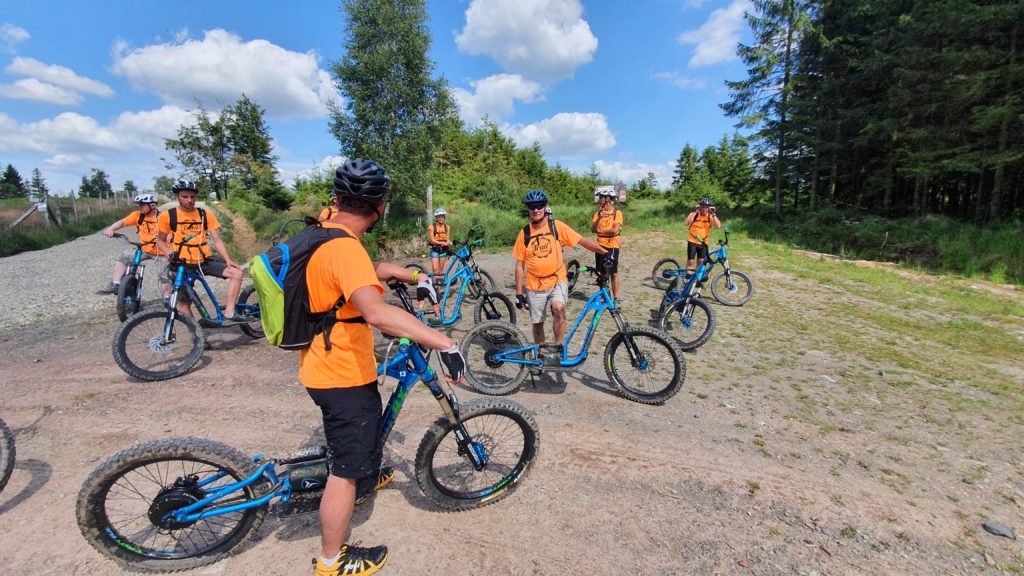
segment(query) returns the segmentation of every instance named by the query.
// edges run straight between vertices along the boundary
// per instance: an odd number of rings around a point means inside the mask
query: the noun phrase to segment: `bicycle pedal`
[[[278,501],[271,505],[268,510],[272,515],[278,518],[285,518],[319,511],[322,496],[322,492],[312,492],[314,493],[292,494],[287,503]]]

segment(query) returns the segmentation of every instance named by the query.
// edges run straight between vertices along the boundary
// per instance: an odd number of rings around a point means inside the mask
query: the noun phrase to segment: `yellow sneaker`
[[[314,569],[314,576],[355,576],[372,574],[378,571],[386,562],[388,555],[387,546],[378,546],[367,548],[345,545],[341,548],[341,554],[338,560],[328,567],[324,565],[322,559],[318,556],[313,559]]]

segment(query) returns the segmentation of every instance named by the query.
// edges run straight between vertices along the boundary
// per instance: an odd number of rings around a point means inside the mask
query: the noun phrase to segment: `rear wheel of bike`
[[[578,260],[572,258],[566,265],[568,285],[568,293],[572,294],[579,277],[579,272],[580,264]]]
[[[3,420],[0,420],[0,492],[4,489],[13,471],[15,456],[16,455],[14,437],[12,432]]]
[[[665,258],[658,261],[652,271],[651,279],[656,287],[667,287],[672,284],[673,280],[674,279],[666,278],[662,275],[663,270],[678,269],[681,267],[678,261],[672,258]]]
[[[485,455],[486,465],[478,471],[467,455],[460,453],[455,427],[445,418],[438,419],[424,437],[418,448],[415,463],[416,481],[427,497],[443,508],[455,511],[471,509],[495,502],[507,496],[517,488],[539,450],[539,430],[533,417],[523,406],[507,400],[481,399],[461,406],[460,418],[477,453]]]
[[[509,298],[498,292],[492,292],[486,294],[479,300],[474,309],[473,313],[475,324],[479,324],[484,321],[497,320],[503,320],[508,322],[514,324],[516,320],[515,309],[514,305]]]
[[[113,353],[116,363],[129,375],[140,380],[153,381],[177,377],[189,371],[202,357],[204,345],[204,334],[191,317],[180,313],[175,315],[171,342],[164,342],[164,328],[169,314],[169,310],[152,310],[133,315],[118,328],[113,341]]]
[[[178,571],[213,563],[228,555],[234,547],[258,530],[266,512],[266,506],[211,516],[193,521],[174,522],[168,515],[175,510],[199,501],[218,488],[244,479],[257,469],[252,461],[236,450],[222,444],[195,438],[175,438],[144,443],[118,453],[99,466],[85,481],[78,497],[76,508],[77,521],[84,538],[100,553],[114,560],[124,568],[135,571]],[[256,500],[267,487],[266,482],[258,481],[215,502],[217,508]]]
[[[712,293],[716,300],[727,306],[741,306],[750,300],[753,294],[753,286],[751,281],[744,273],[729,270],[720,272],[711,280],[711,287]]]
[[[692,351],[705,344],[712,335],[716,325],[716,315],[710,306],[702,298],[688,297],[674,303],[660,318],[659,328],[674,337],[683,351]]]
[[[685,361],[682,350],[672,341],[671,337],[659,330],[645,326],[631,326],[627,330],[616,333],[610,340],[605,350],[604,361],[606,372],[609,378],[618,388],[621,395],[636,402],[647,404],[657,404],[662,403],[676,394],[685,380]],[[637,355],[635,362],[631,357],[630,349]]]
[[[527,347],[525,335],[514,325],[504,321],[488,321],[477,324],[464,337],[460,346],[466,362],[466,376],[469,383],[474,389],[484,394],[497,396],[510,394],[516,391],[524,380],[527,373],[525,364],[506,362],[496,359],[496,355],[505,351]]]
[[[132,315],[138,312],[141,306],[141,300],[139,286],[139,277],[132,275],[124,278],[118,289],[116,308],[118,319],[122,322]]]
[[[238,303],[246,306],[247,310],[242,313],[242,317],[253,317],[258,319],[248,323],[240,324],[239,327],[248,337],[255,339],[260,339],[265,337],[261,322],[258,320],[259,316],[259,303],[258,294],[253,286],[248,286],[239,293]],[[239,309],[236,307],[236,315],[240,314]]]

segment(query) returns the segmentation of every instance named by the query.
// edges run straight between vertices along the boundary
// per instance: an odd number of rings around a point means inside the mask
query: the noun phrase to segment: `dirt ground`
[[[719,327],[708,345],[686,356],[688,373],[683,390],[663,406],[645,406],[623,399],[609,386],[600,359],[614,323],[604,319],[583,372],[541,377],[509,398],[534,410],[541,433],[541,451],[519,491],[495,505],[463,513],[442,513],[418,490],[412,467],[419,440],[441,412],[428,392],[416,387],[400,417],[384,457],[399,471],[393,484],[355,512],[351,537],[367,545],[388,544],[391,556],[382,574],[1018,574],[1024,571],[1023,543],[985,533],[982,522],[995,522],[1024,531],[1021,416],[952,375],[948,388],[846,345],[836,334],[875,329],[840,306],[863,303],[859,296],[782,273],[769,258],[745,258],[741,243],[733,249],[734,268],[748,273],[757,287],[753,300],[742,309],[715,305]],[[109,313],[87,312],[44,325],[0,331],[0,415],[16,433],[18,463],[0,499],[0,574],[121,574],[121,570],[86,544],[75,522],[75,500],[86,475],[110,455],[140,441],[187,435],[220,441],[252,454],[283,455],[318,442],[320,414],[296,380],[297,356],[248,339],[235,328],[211,334],[212,347],[193,372],[168,382],[146,383],[131,380],[113,363],[110,340],[117,326],[112,301]],[[317,516],[312,514],[285,519],[272,518],[231,558],[186,574],[306,574],[320,541]],[[654,262],[674,249],[668,237],[653,233],[625,238],[623,266],[626,316],[633,323],[647,322],[660,294],[645,281]],[[511,260],[502,253],[478,258],[510,295]],[[978,415],[927,398],[944,394],[976,397],[986,410]],[[995,368],[1014,386],[1021,385],[1022,354]],[[463,403],[480,396],[467,388],[457,389]],[[569,307],[573,319],[591,285]],[[1024,333],[1021,319],[1008,319],[1011,329]],[[471,327],[464,319],[454,337]],[[526,319],[517,323],[528,334]]]

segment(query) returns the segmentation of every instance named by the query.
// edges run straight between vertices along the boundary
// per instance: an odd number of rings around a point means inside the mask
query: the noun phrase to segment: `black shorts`
[[[608,255],[613,256],[613,262],[610,270],[610,274],[614,274],[618,273],[619,259],[620,248],[606,248]],[[596,267],[598,271],[603,270],[603,264],[605,256],[607,255],[595,254],[596,260]]]
[[[225,273],[227,269],[227,265],[225,261],[217,259],[205,259],[198,267],[203,275],[221,278],[226,278]],[[177,268],[169,265],[163,269],[166,271],[164,275],[169,283],[173,283],[177,272]],[[183,303],[190,302],[191,299],[186,290],[182,288],[178,293],[178,301]]]
[[[382,448],[379,444],[382,403],[377,381],[365,385],[347,388],[320,389],[306,388],[307,392],[322,411],[324,432],[328,449],[328,468],[331,474],[342,478],[357,479],[377,473],[382,461]]]
[[[708,251],[706,245],[690,242],[688,242],[687,249],[687,260],[693,260],[696,258],[707,260]]]

